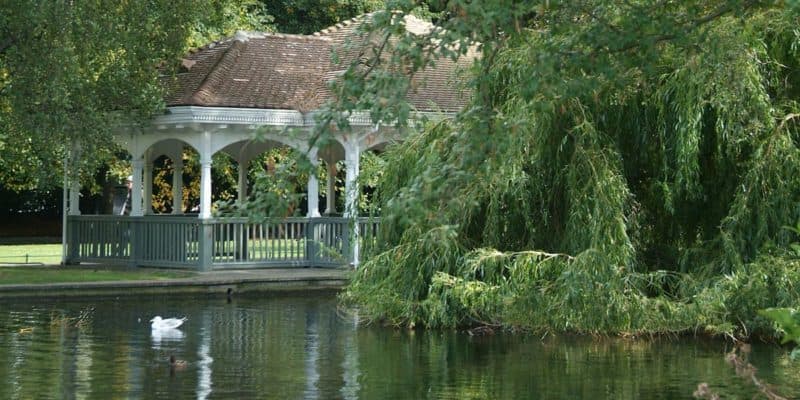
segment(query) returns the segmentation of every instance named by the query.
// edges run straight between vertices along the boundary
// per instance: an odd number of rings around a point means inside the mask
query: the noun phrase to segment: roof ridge
[[[237,30],[233,35],[224,37],[200,46],[191,48],[186,51],[189,55],[213,48],[220,45],[226,44],[233,41],[247,41],[252,38],[261,39],[268,37],[287,38],[310,40],[317,40],[330,41],[331,39],[327,37],[319,35],[317,31],[311,35],[282,33],[278,32],[255,31]],[[350,20],[356,20],[359,17],[355,17]],[[352,23],[352,21],[347,21],[348,23]]]
[[[251,31],[240,31],[242,30],[236,32],[236,39],[239,40],[240,38],[245,41],[252,39],[263,39],[271,37],[277,38],[296,39],[307,41],[330,41],[331,39],[327,37],[311,35],[297,34],[291,34],[275,32]]]
[[[187,50],[188,53],[191,54],[197,53],[205,50],[212,49],[219,45],[225,44],[235,39],[235,37],[232,36],[228,37],[224,37],[214,41],[210,42],[198,47],[194,47]]]
[[[247,45],[247,40],[240,40],[240,38],[236,37],[231,45],[225,51],[223,55],[218,58],[215,64],[211,67],[209,71],[195,90],[194,90],[189,98],[190,101],[199,103],[202,102],[202,93],[210,89],[214,83],[213,78],[225,73],[220,67],[227,58],[231,55],[237,57],[243,52]],[[234,55],[234,49],[237,50]]]
[[[374,11],[369,13],[363,14],[357,16],[330,26],[313,33],[312,36],[318,37],[333,33],[338,31],[357,22],[365,20],[372,17],[378,11]]]
[[[432,22],[425,20],[410,13],[405,13],[398,11],[393,11],[379,10],[357,16],[350,19],[328,27],[313,33],[313,36],[320,37],[324,37],[328,35],[333,35],[358,22],[364,22],[371,18],[376,14],[380,12],[388,12],[394,15],[402,15],[404,24],[409,32],[417,35],[426,33],[433,29],[435,25]]]

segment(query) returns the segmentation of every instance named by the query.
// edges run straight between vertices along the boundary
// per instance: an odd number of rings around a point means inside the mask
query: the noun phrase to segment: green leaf
[[[769,309],[760,310],[759,314],[772,320],[784,331],[784,336],[781,343],[786,343],[790,341],[800,344],[800,314],[795,309],[789,308],[767,308]]]

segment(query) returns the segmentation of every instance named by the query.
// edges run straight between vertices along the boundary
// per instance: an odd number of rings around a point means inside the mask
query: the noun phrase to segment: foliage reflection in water
[[[522,335],[471,336],[453,332],[418,332],[356,326],[354,319],[338,312],[334,296],[285,296],[235,299],[230,304],[223,298],[196,299],[169,297],[81,301],[44,301],[2,304],[0,324],[0,399],[82,398],[87,399],[133,398],[154,399],[178,398],[371,399],[416,398],[449,399],[481,398],[502,399],[648,398],[653,399],[688,398],[701,380],[722,393],[748,397],[752,392],[724,363],[725,343],[700,340],[660,340],[650,341],[540,338]],[[789,362],[785,350],[770,346],[755,346],[753,361],[761,378],[774,383],[788,396],[800,397],[800,367]],[[154,316],[189,316],[181,331],[162,334],[151,332],[148,321]],[[169,356],[188,362],[184,368],[170,368]]]

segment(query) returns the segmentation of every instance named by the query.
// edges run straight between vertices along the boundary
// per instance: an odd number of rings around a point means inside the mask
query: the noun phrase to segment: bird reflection
[[[159,330],[151,330],[151,337],[154,349],[159,349],[163,343],[175,342],[179,342],[184,339],[185,335],[181,330],[175,329],[163,329]]]

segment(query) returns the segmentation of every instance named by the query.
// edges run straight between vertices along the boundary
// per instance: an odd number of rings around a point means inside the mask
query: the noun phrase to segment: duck
[[[155,316],[154,318],[150,320],[152,330],[164,330],[175,329],[181,326],[187,319],[186,317],[180,318],[169,318],[163,319],[159,316]]]
[[[175,371],[181,371],[186,369],[189,363],[185,360],[177,359],[174,355],[170,355],[169,360],[170,370],[174,372]]]

